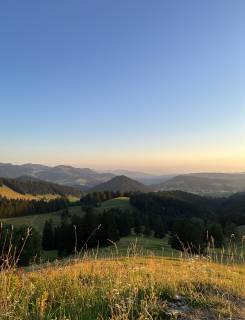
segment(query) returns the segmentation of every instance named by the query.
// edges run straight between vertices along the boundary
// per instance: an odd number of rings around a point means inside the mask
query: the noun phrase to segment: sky
[[[44,0],[40,1],[26,0],[0,1],[0,162],[23,163],[39,163],[52,165],[67,164],[79,167],[89,167],[100,170],[121,168],[159,173],[169,173],[203,171],[245,171],[245,0],[184,0],[68,0]]]

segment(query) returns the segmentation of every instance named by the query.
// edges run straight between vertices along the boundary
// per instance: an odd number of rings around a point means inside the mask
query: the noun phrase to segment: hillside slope
[[[138,182],[123,175],[114,178],[107,182],[101,184],[89,190],[91,192],[101,192],[105,191],[118,192],[124,193],[129,192],[147,192],[151,190],[150,188]]]
[[[24,194],[19,193],[6,186],[2,184],[1,186],[0,184],[0,197],[3,197],[8,199],[31,200],[36,200],[37,198],[37,196]]]
[[[35,199],[36,196],[49,196],[49,198],[53,198],[59,196],[69,196],[80,197],[80,192],[74,188],[60,185],[25,176],[26,177],[21,177],[16,179],[0,178],[0,196],[9,198],[10,199],[26,199],[28,200]]]

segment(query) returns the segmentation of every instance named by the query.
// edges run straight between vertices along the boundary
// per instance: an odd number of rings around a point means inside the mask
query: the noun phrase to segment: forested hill
[[[91,192],[101,192],[105,191],[116,192],[124,193],[131,192],[147,192],[151,191],[150,187],[145,186],[145,185],[138,182],[123,175],[116,177],[89,190]]]
[[[32,177],[25,176],[18,178],[14,179],[4,178],[0,178],[0,187],[4,185],[5,186],[6,186],[12,190],[22,195],[28,194],[36,196],[37,195],[45,195],[47,194],[63,196],[75,196],[79,197],[80,196],[80,192],[76,189],[72,187],[66,186],[61,185],[40,180]],[[1,192],[0,195],[1,197]]]
[[[131,205],[135,206],[139,211],[149,214],[158,214],[165,217],[166,220],[169,220],[186,217],[184,218],[198,217],[206,219],[213,219],[216,214],[217,208],[223,203],[223,199],[214,199],[200,196],[193,194],[180,191],[165,191],[163,192],[155,192],[144,194],[140,193],[131,196],[130,201]]]

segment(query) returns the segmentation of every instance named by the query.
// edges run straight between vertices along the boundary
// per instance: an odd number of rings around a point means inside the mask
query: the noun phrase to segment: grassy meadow
[[[143,236],[130,235],[132,236],[123,237],[116,243],[108,247],[102,248],[97,249],[99,250],[91,250],[91,253],[102,258],[123,256],[122,257],[130,255],[135,254],[142,256],[176,257],[180,257],[180,252],[171,248],[171,247],[168,243],[168,235],[164,239],[160,239],[148,236]]]
[[[119,197],[112,199],[102,202],[101,205],[100,209],[109,209],[116,208],[127,209],[131,210],[134,209],[134,210],[136,209],[132,207],[129,202],[129,198],[127,197]]]
[[[63,211],[64,210],[60,210],[60,211],[48,213],[32,215],[2,219],[0,220],[4,223],[15,226],[28,225],[26,226],[34,227],[38,232],[42,233],[44,225],[46,221],[47,220],[52,219],[54,223],[55,226],[59,224],[60,222],[61,215]],[[80,206],[69,207],[69,212],[73,215],[80,215],[82,214]]]
[[[75,259],[66,264],[51,264],[38,270],[9,270],[0,272],[0,319],[7,320],[27,319],[94,320],[110,319],[114,320],[139,319],[196,319],[245,319],[245,290],[245,266],[233,264],[225,265],[214,263],[207,259],[201,259],[194,257],[188,259],[159,257],[153,255],[143,256],[134,251],[129,251],[126,257],[115,256],[102,259],[87,255],[80,259]]]

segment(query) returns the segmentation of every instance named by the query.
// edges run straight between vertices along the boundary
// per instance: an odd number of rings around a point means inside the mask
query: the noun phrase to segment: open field
[[[146,256],[153,256],[175,257],[179,258],[182,252],[172,249],[168,243],[168,236],[162,239],[146,236],[140,236],[132,235],[125,237],[121,238],[118,242],[113,245],[109,247],[104,248],[100,248],[97,252],[99,257],[127,256],[137,252],[137,255]],[[93,250],[94,252],[97,250]]]
[[[245,279],[245,265],[222,265],[198,259],[176,259],[156,257],[140,257],[134,254],[127,257],[102,259],[87,258],[67,265],[51,265],[36,271],[27,272],[23,270],[0,272],[0,312],[2,320],[19,319],[67,319],[76,320],[81,319],[85,320],[106,319],[120,320],[135,319],[184,319],[188,320],[209,319],[244,319]]]
[[[60,211],[42,214],[24,216],[20,217],[16,217],[4,219],[1,219],[2,222],[8,224],[15,226],[26,225],[34,228],[41,233],[45,224],[46,220],[52,219],[54,223],[54,225],[59,225],[60,221],[61,214],[63,210],[60,210]],[[81,207],[79,206],[73,206],[75,207],[70,207],[69,210],[70,214],[75,215],[81,215]]]
[[[76,197],[76,196],[69,195],[68,197],[67,195],[67,199],[70,200],[68,201],[72,203],[80,201],[80,197]]]
[[[107,209],[118,208],[131,210],[134,209],[129,203],[129,198],[127,197],[119,197],[106,201],[102,202],[100,209]]]
[[[143,236],[130,235],[132,236],[122,237],[117,243],[111,243],[111,246],[105,247],[99,247],[95,249],[89,249],[85,254],[95,258],[109,258],[130,256],[136,254],[143,257],[149,256],[154,257],[161,257],[177,259],[188,257],[188,254],[178,250],[173,249],[168,243],[169,239],[168,235],[162,239],[141,235]],[[208,248],[204,254],[207,259],[220,264],[228,264],[230,263],[245,264],[245,246],[244,248],[241,243],[228,244],[226,248]],[[59,259],[57,251],[44,251],[42,257],[42,261],[54,261],[55,259]],[[70,261],[71,257],[63,259],[64,262]],[[80,257],[79,252],[78,255]]]
[[[168,237],[161,239],[156,238],[147,236],[140,236],[133,235],[124,237],[114,244],[108,247],[92,249],[88,250],[86,254],[92,257],[106,258],[111,257],[123,257],[135,254],[142,256],[157,256],[166,257],[177,258],[181,257],[182,253],[180,251],[172,249],[168,243]],[[52,261],[58,258],[58,254],[57,251],[44,251],[42,258],[46,261]],[[68,261],[65,258],[64,261]]]

